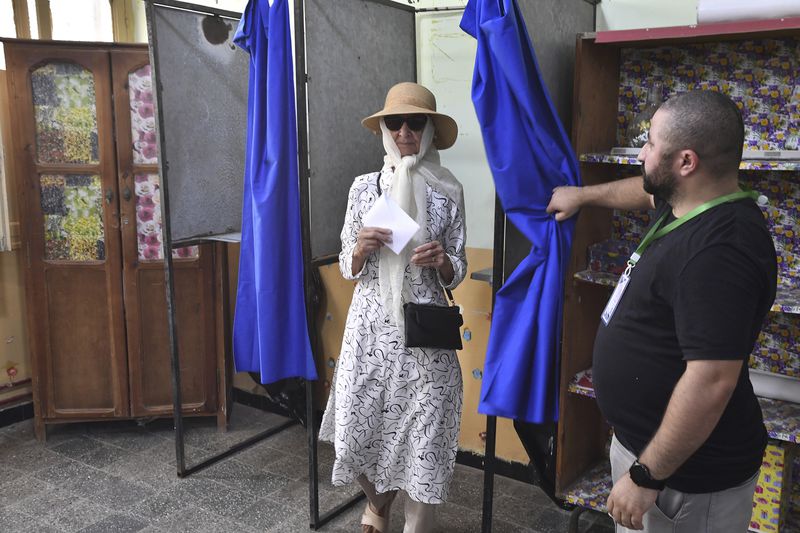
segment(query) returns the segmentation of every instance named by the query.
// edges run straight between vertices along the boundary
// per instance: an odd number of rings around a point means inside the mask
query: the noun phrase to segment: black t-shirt
[[[633,270],[629,284],[608,326],[601,321],[594,344],[593,381],[600,410],[612,425],[619,440],[639,457],[659,427],[674,388],[690,360],[747,360],[775,296],[777,271],[775,250],[762,213],[751,199],[717,205],[650,244]],[[754,394],[745,363],[732,396],[719,422],[708,439],[667,481],[667,485],[677,490],[693,493],[714,492],[742,484],[758,472],[767,438],[759,404]],[[674,219],[669,204],[659,203],[654,220],[669,212],[662,227]]]

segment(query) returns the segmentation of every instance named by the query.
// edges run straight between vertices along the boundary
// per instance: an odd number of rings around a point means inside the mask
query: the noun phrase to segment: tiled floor
[[[184,479],[176,478],[173,434],[170,421],[158,420],[141,426],[133,422],[74,424],[49,427],[47,443],[41,444],[34,439],[31,420],[0,428],[0,531],[5,533],[92,532],[286,532],[308,531],[307,447],[305,429],[296,425],[226,460]],[[567,532],[568,513],[555,506],[538,488],[498,476],[494,502],[493,532]],[[194,461],[284,421],[279,416],[236,404],[229,432],[219,434],[211,421],[193,420],[187,437],[187,452]],[[480,532],[483,472],[458,464],[449,500],[436,515],[442,532]],[[325,511],[358,491],[355,487],[333,488],[329,482],[333,453],[331,446],[320,443],[320,503]],[[358,524],[363,504],[359,504],[322,528],[323,532],[360,532]],[[585,513],[581,525],[581,533],[611,533],[607,517],[593,513]],[[402,532],[402,505],[399,500],[393,509],[391,532]]]

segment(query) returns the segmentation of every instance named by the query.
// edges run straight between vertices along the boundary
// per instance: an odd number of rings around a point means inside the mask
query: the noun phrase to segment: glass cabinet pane
[[[141,261],[153,261],[163,259],[162,244],[162,231],[159,178],[157,174],[149,174],[141,173],[135,175],[136,215],[138,250],[138,256]],[[199,255],[199,249],[196,245],[172,250],[173,258],[180,259],[196,259]]]
[[[94,164],[98,163],[98,134],[94,78],[92,72],[77,64],[66,62],[53,62],[40,67],[31,73],[31,79],[36,128],[37,160],[41,163],[71,163]]]
[[[101,181],[99,175],[40,175],[41,205],[44,221],[45,260],[84,261],[105,260],[105,247]]]
[[[151,78],[151,68],[148,64],[129,74],[128,79],[131,120],[132,147],[134,164],[157,164],[157,151],[153,97]]]

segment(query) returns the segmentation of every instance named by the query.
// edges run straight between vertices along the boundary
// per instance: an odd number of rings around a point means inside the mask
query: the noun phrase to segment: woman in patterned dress
[[[464,203],[461,183],[439,163],[438,150],[448,148],[456,141],[457,125],[451,117],[436,112],[435,98],[429,90],[414,83],[400,83],[388,91],[384,109],[362,121],[365,127],[382,136],[386,154],[382,170],[356,178],[349,192],[348,207],[341,235],[342,249],[339,257],[342,276],[357,281],[346,324],[342,346],[319,438],[335,443],[336,456],[332,479],[335,486],[358,481],[369,500],[361,520],[364,532],[387,532],[390,507],[399,490],[406,494],[404,533],[421,533],[433,530],[435,505],[446,501],[456,457],[462,400],[462,377],[455,350],[405,347],[402,308],[404,301],[447,305],[444,289],[458,286],[466,272]],[[421,228],[398,255],[384,245],[391,242],[391,230],[364,226],[362,220],[381,193],[390,196]]]

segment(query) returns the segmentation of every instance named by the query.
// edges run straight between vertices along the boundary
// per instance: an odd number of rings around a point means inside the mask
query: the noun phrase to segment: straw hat
[[[447,115],[436,112],[436,100],[434,95],[426,88],[421,85],[410,82],[403,82],[392,87],[387,93],[384,108],[380,111],[362,120],[362,125],[377,134],[381,135],[380,124],[380,118],[385,116],[394,115],[423,114],[429,115],[433,120],[435,128],[434,145],[439,149],[445,149],[450,147],[455,143],[459,129],[454,119]]]

